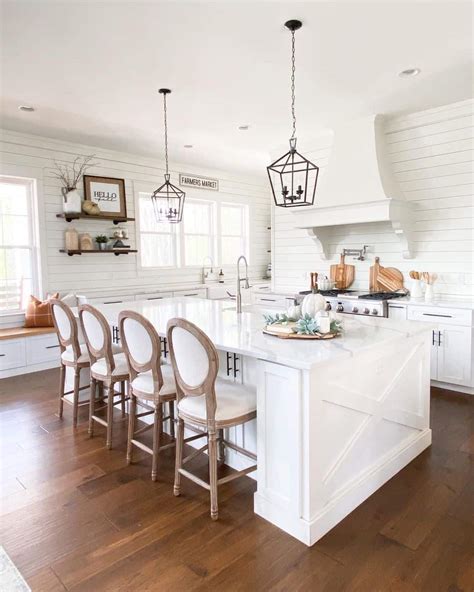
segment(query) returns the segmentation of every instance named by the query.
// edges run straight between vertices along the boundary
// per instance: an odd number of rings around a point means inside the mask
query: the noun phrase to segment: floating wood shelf
[[[115,225],[126,222],[135,221],[135,218],[123,217],[114,217],[102,215],[91,215],[80,213],[82,214],[76,214],[72,213],[68,214],[64,213],[56,214],[57,219],[58,218],[64,219],[68,222],[79,219],[98,220],[106,220],[111,222]]]
[[[113,250],[100,250],[96,249],[90,250],[72,250],[60,249],[60,253],[65,253],[69,256],[87,254],[94,253],[102,253],[109,254],[113,253],[115,256],[131,253],[137,253],[138,251],[133,249]]]

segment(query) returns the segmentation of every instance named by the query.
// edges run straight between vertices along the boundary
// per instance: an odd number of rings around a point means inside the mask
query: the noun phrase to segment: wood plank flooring
[[[257,591],[466,592],[474,591],[473,531],[474,453],[474,397],[437,389],[432,390],[433,445],[310,549],[253,514],[254,481],[246,477],[220,487],[220,520],[210,521],[207,492],[184,479],[182,497],[172,496],[173,450],[163,453],[158,482],[150,481],[151,458],[139,452],[136,464],[125,466],[125,424],[116,423],[113,450],[107,451],[100,427],[92,440],[87,435],[87,409],[81,409],[78,430],[71,428],[71,407],[66,407],[63,421],[56,417],[58,370],[0,380],[1,479],[0,540],[34,592],[179,591]],[[197,460],[194,467],[205,474],[205,461]]]

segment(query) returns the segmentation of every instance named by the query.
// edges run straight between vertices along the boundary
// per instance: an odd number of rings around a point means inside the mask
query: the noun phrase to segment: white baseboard
[[[27,374],[50,369],[55,368],[59,368],[59,361],[51,361],[47,362],[14,368],[8,370],[0,371],[0,379],[7,378],[15,376]]]
[[[449,383],[439,382],[440,381],[431,380],[431,386],[432,386],[448,390],[462,393],[467,394],[474,395],[474,388],[472,387],[457,385]]]

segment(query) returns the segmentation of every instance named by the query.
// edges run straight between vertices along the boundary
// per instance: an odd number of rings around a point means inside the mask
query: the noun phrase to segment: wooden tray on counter
[[[263,334],[269,335],[283,339],[291,339],[314,340],[325,340],[332,339],[338,336],[338,334],[332,333],[312,335],[299,334],[295,333],[288,334],[280,333],[273,332],[267,328],[263,329]]]

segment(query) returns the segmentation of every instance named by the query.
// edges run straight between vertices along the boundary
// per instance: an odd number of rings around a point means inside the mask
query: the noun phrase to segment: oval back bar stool
[[[127,463],[131,464],[133,447],[138,447],[152,456],[152,480],[156,481],[158,470],[158,456],[161,451],[175,445],[174,438],[174,401],[176,397],[176,386],[171,366],[161,364],[161,348],[160,337],[151,323],[143,316],[133,311],[122,311],[119,315],[119,329],[125,355],[127,360],[130,377],[130,397],[129,426],[127,444]],[[163,424],[165,420],[170,420],[170,431],[173,442],[160,446],[163,430]],[[153,445],[152,449],[136,437],[153,428]],[[137,419],[147,416],[153,414],[153,423],[136,429]],[[168,404],[169,415],[164,418],[163,409],[164,404]],[[137,405],[147,410],[137,414]]]
[[[218,432],[223,433],[224,428],[239,425],[256,418],[256,395],[254,389],[224,380],[216,380],[219,366],[218,354],[214,345],[204,332],[192,323],[184,319],[174,318],[169,321],[167,335],[177,388],[178,427],[177,436],[174,492],[176,496],[180,495],[181,474],[210,491],[211,518],[215,521],[218,517],[218,486],[257,469],[257,464],[217,480],[218,442]],[[183,459],[184,428],[185,424],[206,430],[208,443]],[[182,467],[184,464],[208,448],[209,458],[209,484]],[[256,461],[256,454],[224,440],[223,444]]]
[[[64,402],[73,405],[73,426],[77,427],[78,411],[79,406],[89,405],[89,400],[79,402],[79,392],[90,387],[86,386],[80,387],[80,373],[82,369],[91,366],[86,344],[79,344],[79,329],[76,318],[68,305],[58,299],[51,299],[52,316],[61,351],[60,360],[59,410],[58,411],[59,418],[63,418],[63,406]],[[66,372],[67,367],[73,368],[74,374],[74,385],[72,391],[65,392]],[[72,402],[65,396],[70,394],[73,394]]]
[[[114,406],[121,403],[122,418],[125,418],[125,382],[129,379],[127,362],[124,354],[113,346],[110,327],[104,315],[91,305],[84,304],[79,306],[79,315],[81,326],[86,342],[91,364],[90,373],[91,378],[90,383],[91,395],[89,409],[89,435],[93,437],[94,427],[94,422],[101,424],[106,428],[106,447],[112,449],[113,416]],[[106,420],[99,416],[97,412],[105,408],[105,404],[96,408],[96,392],[98,384],[106,388]],[[120,399],[116,404],[114,386],[120,382]]]

